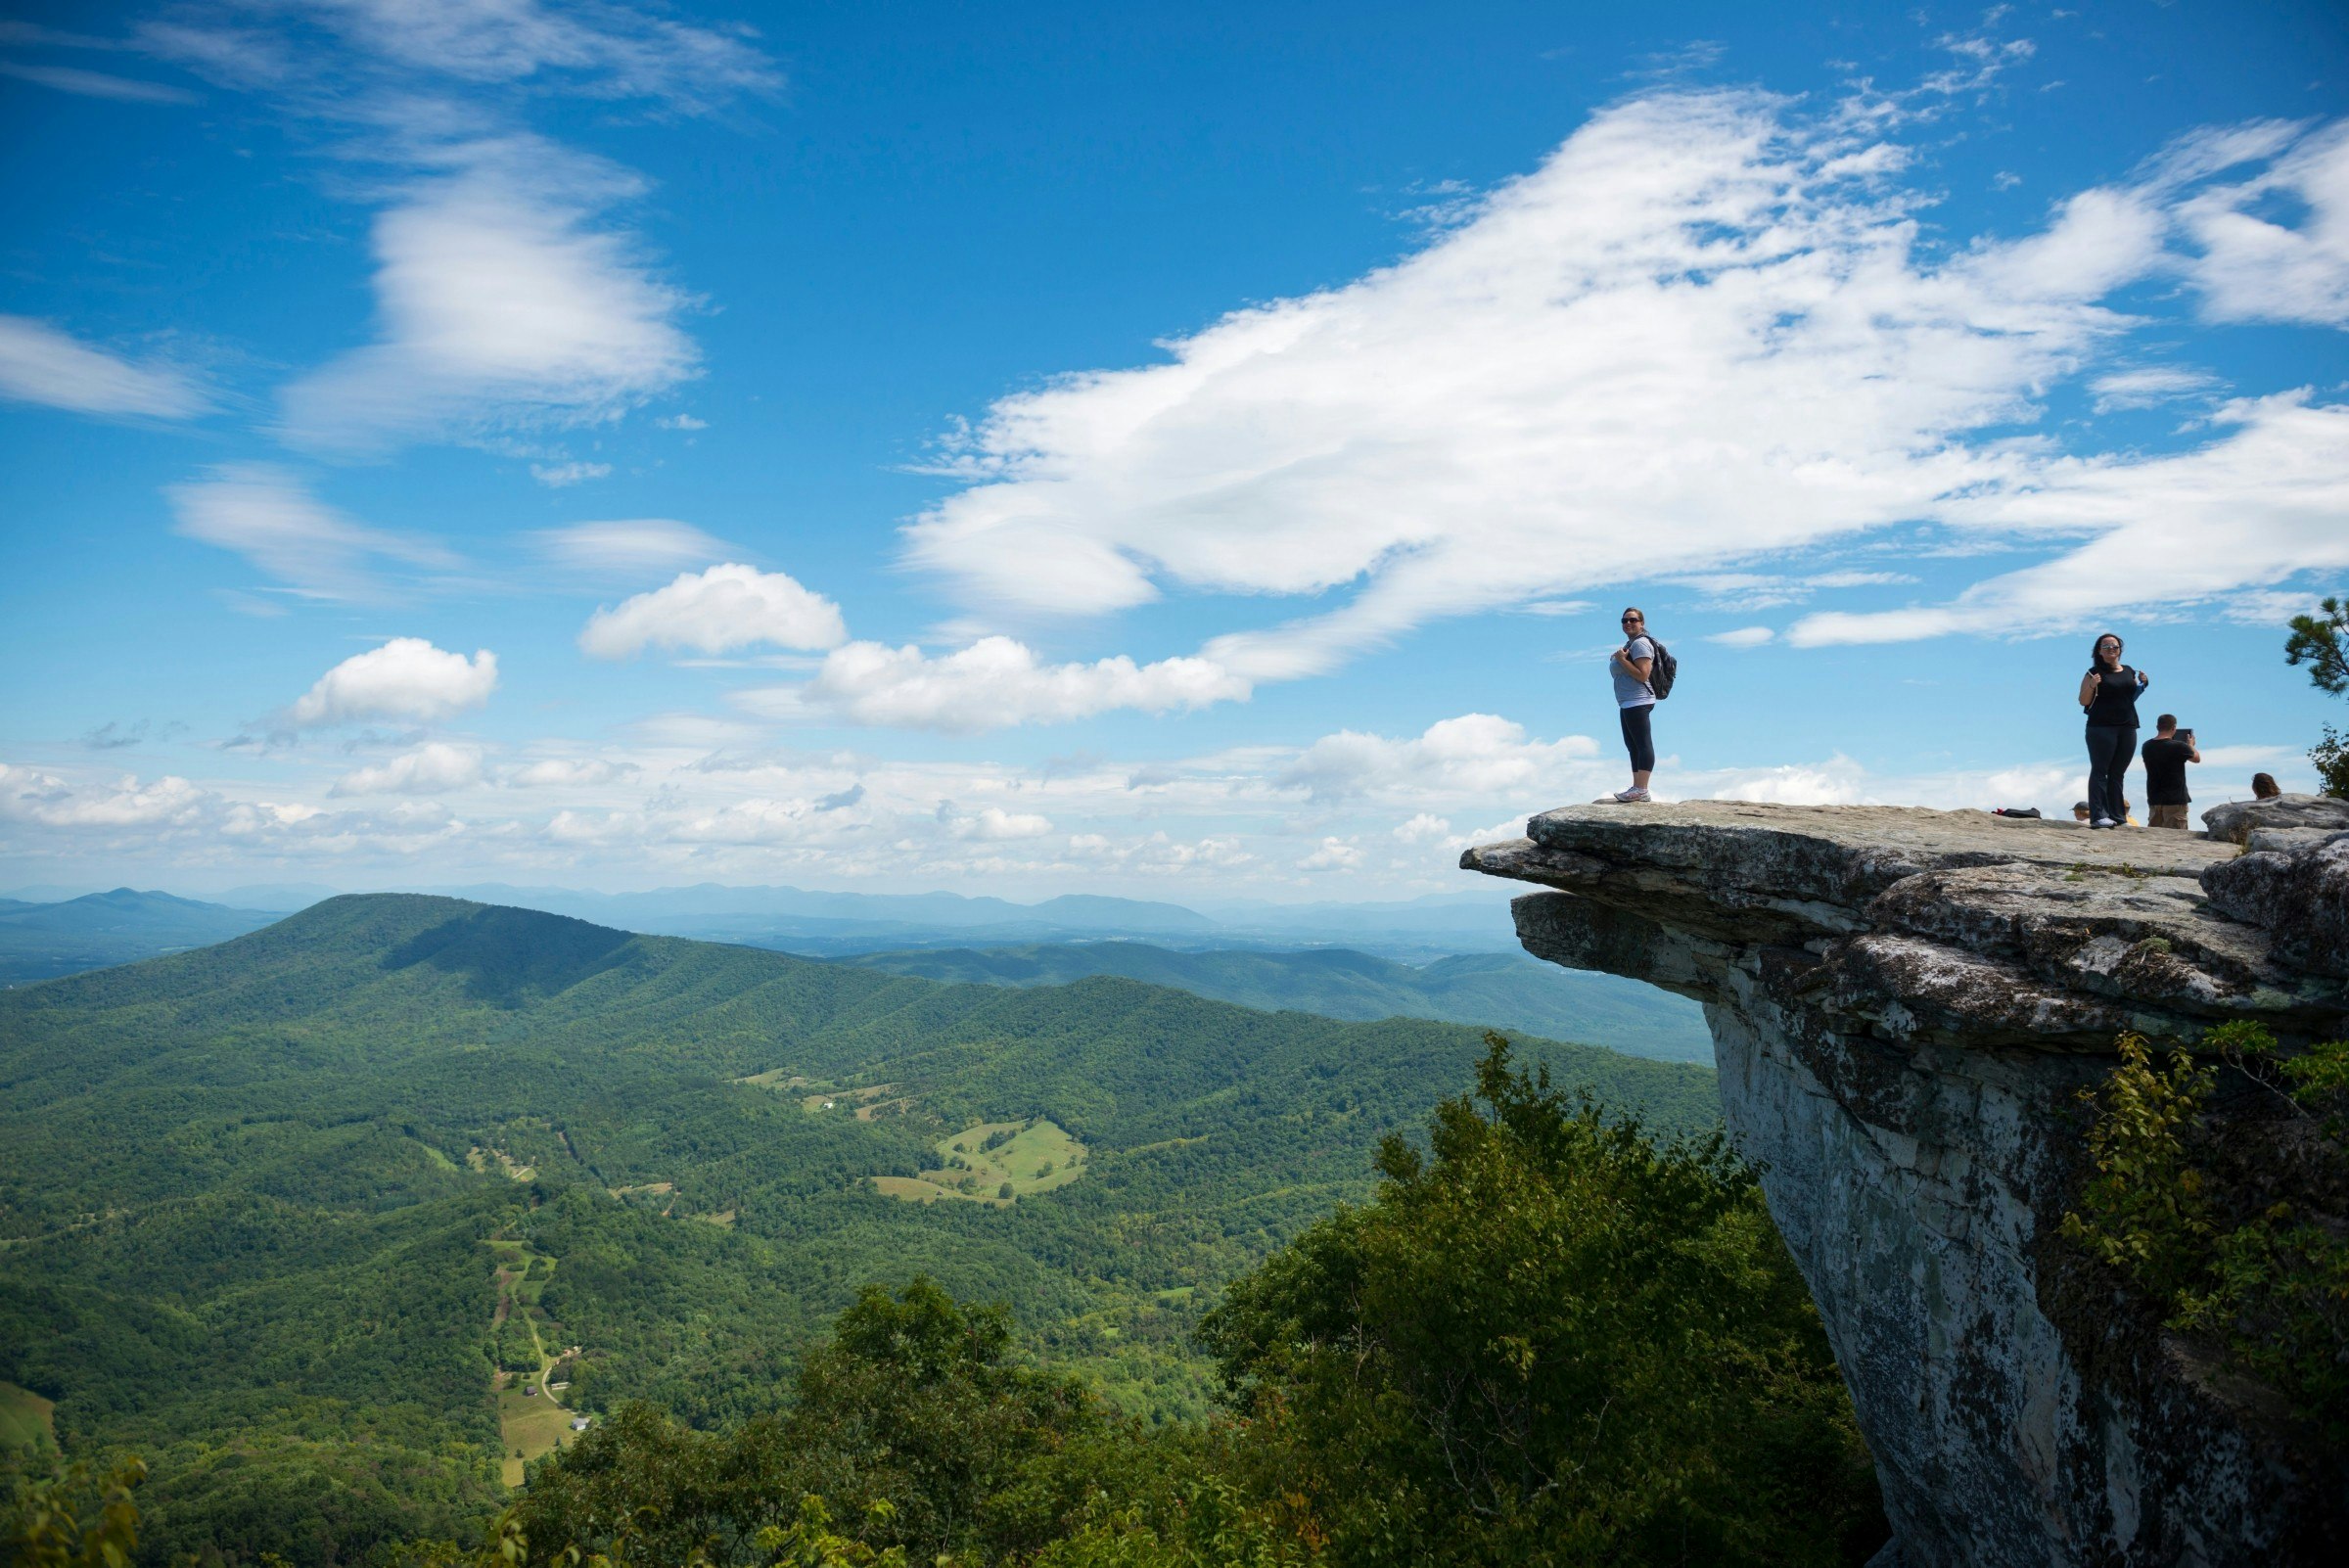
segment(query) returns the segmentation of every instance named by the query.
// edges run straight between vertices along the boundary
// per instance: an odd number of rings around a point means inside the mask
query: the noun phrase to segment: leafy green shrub
[[[47,1474],[11,1476],[7,1513],[0,1516],[0,1558],[23,1568],[123,1568],[136,1548],[140,1513],[131,1494],[146,1478],[146,1466],[134,1456],[106,1471],[94,1470],[84,1461],[59,1467]]]
[[[2218,1071],[2176,1046],[2163,1070],[2140,1036],[2120,1038],[2121,1064],[2098,1089],[2082,1091],[2095,1116],[2087,1138],[2092,1175],[2060,1226],[2063,1237],[2126,1278],[2160,1310],[2169,1328],[2212,1335],[2242,1366],[2278,1388],[2334,1443],[2349,1438],[2349,1242],[2343,1241],[2339,1199],[2349,1172],[2349,1039],[2320,1043],[2280,1061],[2272,1036],[2258,1025],[2238,1022],[2209,1031],[2200,1044],[2238,1071],[2280,1090],[2292,1114],[2246,1158],[2241,1146],[2259,1128],[2214,1126],[2208,1113]],[[2232,1147],[2226,1179],[2210,1174]]]
[[[1719,1142],[1669,1150],[1510,1067],[1506,1041],[1492,1038],[1475,1093],[1439,1107],[1427,1156],[1393,1138],[1380,1156],[1385,1180],[1369,1207],[1342,1211],[1232,1287],[1202,1331],[1251,1430],[1243,1451],[1265,1495],[1295,1498],[1325,1536],[1331,1560],[1351,1564],[1521,1561],[1824,1563],[1861,1560],[1885,1538],[1871,1469],[1811,1299],[1764,1209],[1755,1180]]]

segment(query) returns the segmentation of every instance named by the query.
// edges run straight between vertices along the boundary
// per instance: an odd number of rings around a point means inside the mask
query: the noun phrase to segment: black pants
[[[1632,768],[1635,772],[1653,770],[1655,760],[1655,752],[1651,732],[1652,703],[1619,709],[1622,735],[1629,751]]]
[[[2124,779],[2130,763],[2136,755],[2138,727],[2091,725],[2086,728],[2086,742],[2090,760],[2088,794],[2092,819],[2108,818],[2116,822],[2126,821]]]

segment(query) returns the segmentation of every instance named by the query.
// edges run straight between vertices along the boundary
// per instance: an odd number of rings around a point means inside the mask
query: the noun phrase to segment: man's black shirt
[[[2147,802],[2155,806],[2184,806],[2191,803],[2185,772],[2193,748],[2185,740],[2156,738],[2143,742],[2142,754],[2147,777]]]

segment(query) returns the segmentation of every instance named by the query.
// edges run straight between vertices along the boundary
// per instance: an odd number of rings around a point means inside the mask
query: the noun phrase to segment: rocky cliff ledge
[[[1522,944],[1538,957],[1648,981],[1706,1003],[1730,1134],[1762,1169],[1767,1200],[1819,1303],[1878,1466],[1897,1539],[1882,1560],[1925,1568],[1982,1565],[2340,1562],[2349,1543],[2341,1455],[2322,1452],[2260,1391],[2205,1362],[2071,1256],[2055,1233],[2081,1175],[2081,1090],[2111,1071],[2119,1032],[2189,1040],[2220,1020],[2257,1018],[2288,1044],[2349,1033],[2349,833],[2316,832],[2305,802],[2231,816],[2226,838],[2145,830],[2095,833],[2068,823],[1886,807],[1799,807],[1724,803],[1569,807],[1532,818],[1527,839],[1469,850],[1463,866],[1546,887],[1513,904]],[[2248,1090],[2227,1114],[2261,1115]]]

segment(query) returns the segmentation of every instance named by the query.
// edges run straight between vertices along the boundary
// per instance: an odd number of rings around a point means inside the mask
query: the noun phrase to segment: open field
[[[523,1392],[525,1385],[536,1386],[537,1380],[500,1373],[505,1384],[496,1393],[502,1447],[501,1477],[508,1486],[521,1486],[526,1464],[575,1441],[576,1436],[570,1426],[575,1413],[542,1390],[533,1396]]]
[[[548,1344],[535,1310],[556,1266],[556,1260],[514,1238],[492,1238],[484,1243],[494,1253],[497,1299],[492,1325],[496,1329],[514,1321],[527,1336],[536,1364],[530,1372],[501,1369],[491,1373],[501,1436],[501,1477],[509,1487],[523,1484],[525,1465],[576,1439],[571,1423],[576,1413],[563,1405],[549,1379],[562,1358],[562,1347]]]
[[[918,1177],[887,1176],[873,1178],[877,1189],[889,1196],[925,1203],[947,1197],[1001,1206],[1022,1196],[1047,1191],[1075,1180],[1084,1173],[1085,1147],[1054,1122],[1039,1118],[1027,1122],[983,1123],[937,1141],[942,1168],[922,1172]],[[1012,1190],[1009,1199],[1001,1191],[1007,1182]]]
[[[54,1403],[14,1383],[0,1382],[0,1453],[54,1453],[56,1449],[53,1422]]]

